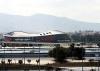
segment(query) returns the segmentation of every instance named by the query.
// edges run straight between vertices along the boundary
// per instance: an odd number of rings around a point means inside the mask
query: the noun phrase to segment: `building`
[[[6,34],[4,34],[4,45],[9,46],[33,46],[33,43],[35,45],[36,44],[40,44],[38,43],[43,44],[49,44],[47,43],[53,44],[66,43],[70,42],[70,38],[68,34],[60,31],[47,31],[49,32],[40,33],[36,34],[24,32],[10,32]]]

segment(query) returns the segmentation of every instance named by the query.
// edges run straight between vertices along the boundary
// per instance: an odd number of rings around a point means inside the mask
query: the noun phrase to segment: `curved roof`
[[[44,36],[49,35],[62,34],[63,32],[55,30],[56,31],[50,31],[42,33],[37,33],[37,34],[25,32],[19,31],[14,32],[10,32],[6,34],[4,34],[4,36],[17,37],[24,37],[28,36],[26,37],[37,36]]]

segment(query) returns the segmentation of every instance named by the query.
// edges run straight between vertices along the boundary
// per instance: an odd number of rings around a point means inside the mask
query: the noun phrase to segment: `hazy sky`
[[[4,13],[8,14],[19,15],[28,16],[33,15],[39,13],[47,14],[52,15],[64,17],[66,17],[78,20],[90,22],[96,22],[100,23],[100,0],[0,0],[0,13]]]

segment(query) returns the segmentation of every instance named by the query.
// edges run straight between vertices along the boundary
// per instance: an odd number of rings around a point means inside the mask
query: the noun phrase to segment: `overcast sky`
[[[52,15],[58,16],[71,18],[74,19],[83,21],[92,22],[100,23],[100,0],[0,0],[0,13],[10,14],[17,15],[29,16],[32,15],[39,13],[47,14]]]

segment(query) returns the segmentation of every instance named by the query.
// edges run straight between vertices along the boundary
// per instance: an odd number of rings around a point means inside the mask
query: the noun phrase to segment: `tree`
[[[90,65],[91,65],[94,60],[95,59],[89,59]],[[91,71],[92,71],[92,65],[91,67]],[[93,69],[93,71],[94,71],[94,70]]]
[[[94,69],[90,69],[90,71],[97,71]]]
[[[52,49],[54,50],[49,51],[49,55],[50,57],[54,57],[56,61],[62,62],[68,57],[75,57],[79,59],[83,59],[83,58],[85,54],[85,49],[83,48],[78,48],[74,47],[74,44],[71,44],[69,48],[57,47]]]
[[[100,47],[100,42],[96,44],[98,45],[96,46]]]
[[[37,66],[40,61],[40,59],[38,59],[36,60],[37,64]]]
[[[23,64],[23,61],[21,60],[18,61],[19,64]]]
[[[85,54],[85,49],[83,48],[74,48],[72,52],[73,52],[72,55],[73,57],[77,57],[79,59],[83,59],[83,58]]]
[[[74,43],[70,44],[70,47],[66,49],[69,49],[65,52],[68,52],[68,56],[71,57],[73,57],[75,46],[75,44]]]
[[[11,59],[8,59],[8,60],[9,65],[12,61]]]
[[[5,61],[1,60],[1,64],[5,64]]]
[[[29,58],[27,61],[30,65],[31,61]]]
[[[70,46],[70,48],[74,48],[75,46],[75,44],[73,42]]]
[[[64,60],[68,57],[66,57],[67,53],[66,52],[66,48],[61,47],[57,47],[53,49],[54,50],[49,51],[49,55],[50,57],[54,57],[56,61],[61,62],[66,61]]]
[[[82,48],[75,47],[75,44],[73,42],[68,49],[68,51],[67,51],[69,55],[69,57],[77,57],[79,59],[83,59],[83,58],[85,54],[85,49],[81,47]]]

